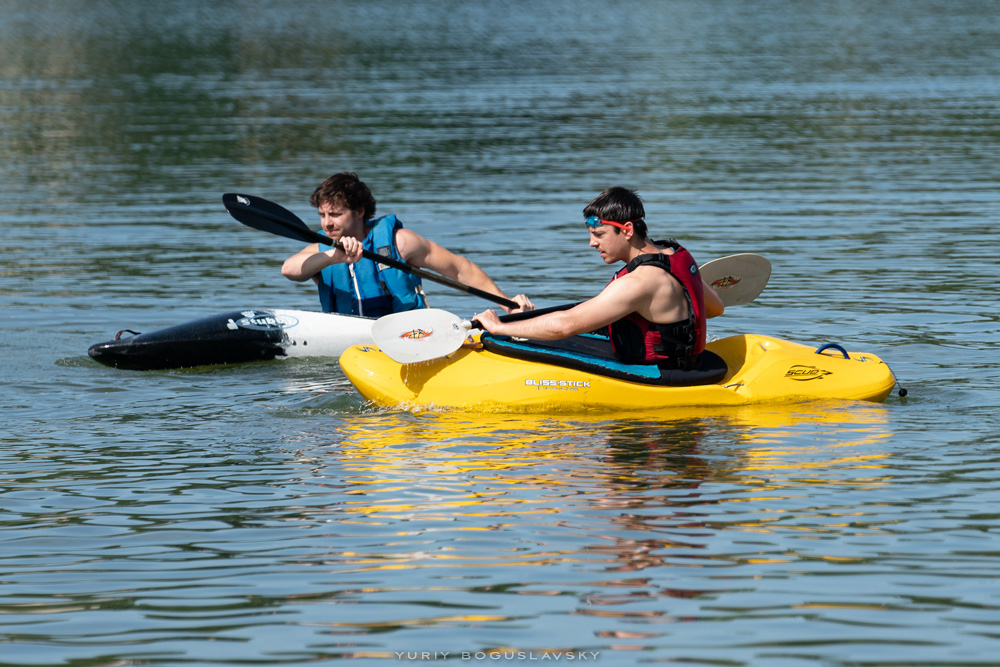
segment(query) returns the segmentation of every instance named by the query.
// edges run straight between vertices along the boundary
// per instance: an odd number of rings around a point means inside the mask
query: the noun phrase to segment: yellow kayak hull
[[[446,408],[497,412],[598,411],[602,412],[648,410],[688,406],[728,406],[822,399],[840,399],[882,402],[892,390],[896,380],[887,363],[872,353],[850,353],[846,359],[838,349],[816,354],[816,348],[760,335],[738,335],[711,342],[707,348],[724,359],[729,369],[721,380],[712,384],[678,387],[633,382],[536,361],[528,361],[492,352],[475,345],[465,346],[447,357],[413,364],[396,363],[373,345],[357,345],[347,349],[339,360],[344,373],[364,398],[380,406],[407,408]]]

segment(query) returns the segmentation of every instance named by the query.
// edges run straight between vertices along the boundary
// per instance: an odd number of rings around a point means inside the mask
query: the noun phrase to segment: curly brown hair
[[[310,204],[317,208],[326,203],[333,205],[342,204],[352,211],[363,210],[363,220],[367,223],[373,218],[376,210],[376,201],[367,185],[354,172],[340,172],[325,179],[316,189],[310,198]]]

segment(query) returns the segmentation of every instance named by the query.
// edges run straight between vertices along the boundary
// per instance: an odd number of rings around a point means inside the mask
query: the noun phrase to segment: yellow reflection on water
[[[337,446],[325,452],[323,465],[332,466],[341,492],[329,515],[350,537],[376,535],[359,549],[355,539],[338,555],[360,570],[396,570],[416,567],[450,569],[536,566],[570,561],[602,564],[605,571],[636,571],[669,563],[675,552],[691,552],[721,529],[753,533],[768,532],[789,516],[788,499],[808,496],[810,484],[857,486],[885,484],[879,472],[887,455],[878,445],[891,434],[889,407],[838,403],[685,412],[643,419],[633,414],[583,416],[479,415],[445,412],[378,412],[341,418],[336,435]],[[779,563],[797,558],[792,553],[745,555],[742,562]],[[779,529],[818,534],[838,528],[826,520]],[[721,555],[707,552],[683,562],[688,568],[716,562]]]
[[[747,485],[766,486],[767,481],[755,475],[793,469],[799,472],[832,468],[866,471],[863,477],[841,478],[837,483],[876,482],[885,453],[877,447],[889,436],[887,407],[868,404],[819,403],[800,406],[674,412],[669,418],[639,419],[634,416],[551,417],[433,412],[387,412],[356,416],[340,426],[339,464],[353,487],[346,492],[359,498],[348,509],[359,514],[412,511],[418,503],[422,511],[434,508],[502,516],[509,511],[559,511],[534,505],[549,505],[550,497],[520,493],[527,490],[571,490],[578,498],[606,497],[644,485],[688,478],[693,484],[720,478]],[[407,490],[422,496],[403,502],[374,502],[376,497]]]

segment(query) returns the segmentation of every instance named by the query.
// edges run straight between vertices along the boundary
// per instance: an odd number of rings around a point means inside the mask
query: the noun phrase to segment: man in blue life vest
[[[596,249],[606,264],[625,262],[626,266],[619,270],[600,294],[572,308],[518,321],[501,322],[494,310],[486,310],[475,317],[490,333],[540,340],[556,340],[606,327],[617,356],[624,362],[655,364],[680,368],[690,367],[707,342],[705,319],[723,314],[724,305],[713,289],[704,282],[690,253],[675,241],[657,242],[648,238],[643,204],[636,191],[615,186],[603,192],[584,208],[584,217],[590,233],[590,246]]]
[[[394,214],[374,219],[376,201],[367,185],[355,173],[341,172],[326,179],[311,196],[310,203],[318,209],[323,234],[342,244],[342,249],[312,244],[287,259],[282,266],[282,274],[291,280],[301,282],[311,279],[317,284],[322,311],[375,317],[427,306],[419,277],[362,257],[363,249],[447,276],[464,284],[501,296],[506,296],[479,266],[404,227]],[[535,306],[522,294],[510,299],[522,306],[515,311],[532,310]]]

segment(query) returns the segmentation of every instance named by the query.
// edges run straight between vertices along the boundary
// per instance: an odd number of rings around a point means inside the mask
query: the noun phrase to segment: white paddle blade
[[[746,304],[756,299],[766,286],[771,272],[771,264],[764,256],[752,253],[742,253],[713,260],[700,267],[701,276],[717,293],[726,307]]]
[[[407,364],[443,357],[459,349],[465,341],[471,327],[470,323],[449,312],[439,309],[418,309],[389,315],[379,318],[372,326],[372,336],[374,341],[385,354],[398,363]]]

